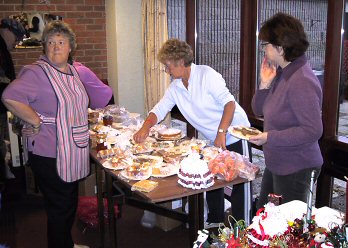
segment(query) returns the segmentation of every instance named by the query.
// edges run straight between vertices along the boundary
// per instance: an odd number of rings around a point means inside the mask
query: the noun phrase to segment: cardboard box
[[[93,169],[92,171],[91,169],[91,174],[87,177],[79,182],[79,196],[96,196],[97,192],[96,179],[96,174]],[[102,192],[106,191],[105,190],[105,177],[103,172],[102,174]]]
[[[167,232],[183,224],[182,222],[177,220],[159,215],[157,215],[156,218],[156,226]],[[176,200],[171,202],[167,202],[162,204],[159,204],[170,209],[181,210],[182,202],[181,198],[180,200]]]
[[[94,173],[92,174],[91,174],[87,177],[79,182],[79,196],[95,196],[97,192],[96,183],[96,174]]]

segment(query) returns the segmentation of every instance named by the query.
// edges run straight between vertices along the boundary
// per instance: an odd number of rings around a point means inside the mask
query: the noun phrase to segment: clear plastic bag
[[[238,176],[250,180],[254,180],[256,176],[259,171],[259,167],[256,165],[251,163],[247,157],[242,155],[238,153],[225,150],[218,155],[212,160],[209,163],[209,168],[211,172],[215,175],[219,175],[223,177],[226,181],[230,181],[234,180]]]
[[[239,177],[247,179],[250,181],[255,179],[257,174],[260,170],[259,166],[256,165],[250,162],[248,157],[245,156],[240,154],[236,153],[236,166],[238,170],[238,173]]]
[[[208,166],[209,166],[210,171],[215,175],[220,175],[227,181],[231,181],[235,179],[238,175],[238,171],[236,165],[236,157],[235,153],[233,153],[227,150],[225,150],[218,155],[212,160],[210,161]]]

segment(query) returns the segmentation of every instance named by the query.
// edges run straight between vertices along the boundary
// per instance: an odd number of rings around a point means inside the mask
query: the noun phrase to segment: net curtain
[[[156,56],[162,45],[168,38],[167,17],[167,0],[142,0],[142,22],[144,58],[144,80],[145,110],[147,114],[163,96],[170,82],[170,78],[165,72],[164,66],[157,60]],[[167,117],[166,122],[167,122],[169,117]]]

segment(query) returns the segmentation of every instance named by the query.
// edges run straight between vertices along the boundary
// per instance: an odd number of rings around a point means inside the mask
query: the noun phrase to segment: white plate
[[[180,143],[179,146],[184,147],[188,147],[197,146],[201,149],[203,149],[207,144],[208,143],[204,140],[196,139],[192,139],[190,140],[185,140]]]
[[[163,157],[157,156],[155,156],[143,154],[141,155],[135,156],[134,161],[137,162],[136,160],[138,159],[139,160],[146,160],[144,161],[148,160],[149,161],[151,166],[159,166],[161,165],[163,161]]]
[[[166,170],[163,168],[168,168],[168,169],[167,173],[165,173],[155,174],[153,171],[152,174],[153,177],[162,178],[167,177],[175,175],[179,172],[180,165],[178,163],[177,165],[173,164],[165,163],[166,164],[162,164],[164,165],[156,167],[163,171],[164,170]]]
[[[154,149],[152,148],[152,144],[148,143],[143,143],[141,144],[133,144],[131,148],[132,153],[135,155],[147,154],[151,153]]]
[[[102,164],[104,168],[115,170],[122,170],[128,167],[130,164],[125,163],[121,163],[123,164],[118,166],[117,167],[113,166],[111,160],[113,159],[111,158],[109,159],[108,159],[103,163]]]
[[[253,136],[248,134],[247,135],[243,135],[240,131],[236,130],[237,129],[243,128],[254,131],[258,132],[258,134],[262,133],[262,132],[258,130],[253,128],[247,127],[236,125],[237,126],[232,126],[228,128],[228,132],[235,137],[241,139],[249,140],[250,136]]]
[[[170,173],[166,174],[153,174],[150,176],[158,178],[163,178],[175,175],[179,174],[178,173],[178,171],[171,171]]]
[[[151,175],[152,174],[152,170],[150,168],[147,173],[141,176],[135,176],[137,177],[129,176],[127,175],[126,170],[122,170],[120,173],[121,176],[129,180],[144,180],[148,179]]]

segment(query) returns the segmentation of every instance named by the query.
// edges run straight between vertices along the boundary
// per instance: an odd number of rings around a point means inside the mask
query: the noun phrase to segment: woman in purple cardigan
[[[252,107],[255,114],[264,117],[264,132],[249,139],[251,143],[263,146],[266,168],[263,175],[260,196],[257,207],[260,208],[268,202],[268,194],[273,193],[282,196],[283,203],[295,200],[307,201],[310,186],[311,172],[315,170],[317,179],[323,162],[322,155],[318,143],[323,131],[321,115],[322,93],[320,82],[314,74],[307,60],[305,53],[309,45],[301,22],[290,15],[278,13],[265,22],[260,29],[259,38],[262,42],[265,55],[260,72],[260,83],[252,101]]]
[[[67,62],[77,47],[75,35],[69,26],[61,21],[51,21],[44,29],[42,39],[45,55],[32,65],[25,66],[20,72],[17,78],[7,87],[2,96],[2,101],[11,112],[27,123],[25,143],[30,156],[28,162],[32,169],[37,183],[44,197],[47,216],[48,248],[62,248],[83,247],[74,245],[71,234],[71,228],[74,222],[78,197],[78,181],[89,175],[89,151],[88,106],[93,108],[104,107],[113,95],[111,89],[105,85],[87,68],[79,64],[71,65]]]

